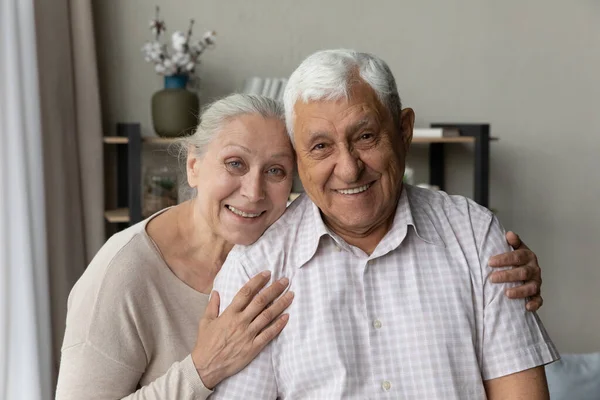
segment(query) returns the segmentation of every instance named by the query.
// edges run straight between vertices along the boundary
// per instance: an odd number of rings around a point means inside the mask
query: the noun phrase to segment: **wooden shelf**
[[[130,140],[126,137],[112,136],[104,136],[103,138],[103,142],[107,144],[127,144]]]
[[[474,143],[476,138],[472,137],[466,136],[459,137],[413,137],[412,143]]]
[[[111,223],[128,223],[130,219],[129,214],[129,209],[127,208],[120,208],[118,209],[105,211],[104,215],[107,221]]]
[[[428,144],[435,143],[475,143],[475,137],[467,136],[460,136],[458,137],[441,137],[443,138],[435,137],[419,137],[413,138],[412,143],[424,143]],[[488,140],[493,141],[497,141],[499,138],[492,137]]]
[[[159,144],[172,144],[177,142],[181,138],[167,138],[147,136],[146,137],[142,137],[142,141],[146,143]],[[107,144],[127,144],[130,140],[126,137],[116,136],[103,136],[103,142]]]

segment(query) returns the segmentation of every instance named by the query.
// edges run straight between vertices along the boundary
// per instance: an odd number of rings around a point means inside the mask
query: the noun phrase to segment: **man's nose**
[[[250,172],[245,175],[242,181],[241,194],[245,197],[251,202],[257,202],[265,198],[264,184],[263,179],[263,174],[259,171],[255,172]]]
[[[344,182],[351,183],[359,181],[364,171],[364,164],[358,152],[349,149],[345,149],[341,151],[335,170],[337,176]]]

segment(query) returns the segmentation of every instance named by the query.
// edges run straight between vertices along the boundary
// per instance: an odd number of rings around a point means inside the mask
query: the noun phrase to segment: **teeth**
[[[257,214],[251,213],[247,213],[237,209],[231,206],[227,205],[227,208],[235,214],[246,218],[255,218],[261,215],[263,213],[255,213]]]
[[[355,194],[363,192],[367,190],[370,186],[370,184],[366,184],[366,185],[359,187],[351,189],[343,190],[338,190],[339,193],[344,194]]]

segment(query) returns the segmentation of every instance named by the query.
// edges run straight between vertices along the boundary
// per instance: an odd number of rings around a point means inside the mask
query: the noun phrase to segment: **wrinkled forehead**
[[[311,126],[329,124],[342,125],[358,123],[362,121],[374,120],[379,122],[388,116],[387,110],[383,105],[372,88],[366,84],[364,85],[357,85],[349,92],[347,97],[343,97],[336,99],[330,99],[310,100],[305,102],[301,100],[297,101],[294,107],[295,120],[294,121],[294,130],[299,131],[310,129]]]
[[[272,117],[266,117],[256,114],[248,114],[235,117],[230,119],[221,126],[212,142],[210,146],[212,151],[219,151],[224,148],[230,146],[237,146],[245,149],[249,153],[269,153],[276,150],[279,153],[286,152],[291,155],[293,151],[289,137],[287,134],[284,121],[280,119]]]

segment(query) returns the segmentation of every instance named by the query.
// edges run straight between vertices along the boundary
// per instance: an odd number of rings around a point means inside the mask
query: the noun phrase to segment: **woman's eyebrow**
[[[223,150],[227,149],[231,147],[235,147],[240,149],[245,152],[249,154],[253,152],[248,148],[244,146],[237,144],[228,144],[223,147]]]

